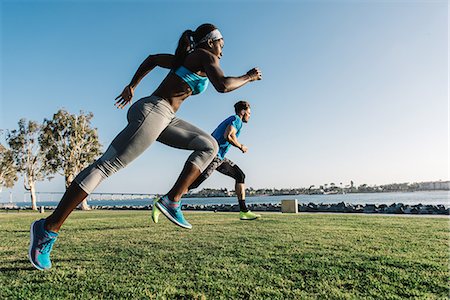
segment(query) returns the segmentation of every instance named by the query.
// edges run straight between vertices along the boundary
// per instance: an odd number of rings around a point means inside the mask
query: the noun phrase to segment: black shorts
[[[197,188],[202,183],[216,170],[221,173],[235,179],[237,183],[245,183],[245,175],[239,167],[235,163],[230,160],[226,158],[222,160],[216,156],[213,160],[189,188],[189,190]]]

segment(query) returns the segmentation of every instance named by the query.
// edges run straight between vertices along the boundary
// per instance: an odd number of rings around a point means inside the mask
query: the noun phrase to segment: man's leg
[[[216,170],[225,175],[229,176],[235,179],[236,183],[235,184],[235,191],[239,202],[240,210],[240,220],[253,220],[261,216],[255,214],[247,209],[245,201],[245,175],[241,169],[232,161],[226,158],[224,158],[221,165]]]
[[[240,211],[247,212],[248,210],[245,203],[245,175],[241,169],[232,161],[226,158],[224,158],[221,165],[217,169],[217,171],[234,179],[235,179],[235,190],[239,203]]]
[[[215,170],[222,164],[222,160],[221,160],[216,156],[213,160],[208,166],[193,183],[189,186],[188,190],[191,190],[199,187],[214,171]]]
[[[235,190],[238,200],[240,208],[240,211],[245,212],[249,211],[248,210],[245,203],[245,184],[236,182],[235,185]]]

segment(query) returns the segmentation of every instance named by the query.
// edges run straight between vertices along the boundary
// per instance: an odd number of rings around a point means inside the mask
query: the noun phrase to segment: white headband
[[[212,39],[213,41],[218,40],[223,38],[219,30],[218,29],[214,29],[214,30],[210,32],[197,43],[197,45],[207,41],[207,40]]]

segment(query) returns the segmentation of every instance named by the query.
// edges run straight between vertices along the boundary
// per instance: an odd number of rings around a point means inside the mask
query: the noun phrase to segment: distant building
[[[424,182],[418,183],[418,188],[421,190],[450,190],[450,181],[436,181],[434,182]]]
[[[0,209],[16,209],[18,208],[16,204],[12,203],[0,203]]]

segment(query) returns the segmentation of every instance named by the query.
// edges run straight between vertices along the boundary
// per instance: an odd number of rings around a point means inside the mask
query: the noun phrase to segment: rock
[[[404,213],[407,214],[411,214],[411,209],[413,209],[409,206],[407,204],[404,208]]]
[[[336,204],[336,207],[339,208],[345,208],[346,206],[347,205],[343,202],[338,202],[340,203]]]
[[[329,204],[323,204],[321,203],[318,208],[318,210],[323,212],[327,212],[331,210],[331,205]]]
[[[363,212],[366,213],[375,213],[379,212],[377,210],[377,206],[373,204],[368,204],[363,208]]]
[[[360,204],[355,204],[357,205],[353,205],[353,212],[358,213],[362,213],[364,208],[364,206]]]
[[[318,211],[318,205],[314,203],[311,202],[307,204],[307,211],[311,212],[315,212]]]
[[[427,205],[423,206],[419,208],[418,209],[420,214],[434,214],[437,210],[437,208],[435,206],[431,205]]]
[[[399,214],[403,214],[405,212],[404,209],[403,204],[399,203],[400,204],[395,204],[395,203],[391,205],[390,206],[385,208],[384,212],[386,213]]]
[[[301,212],[306,212],[308,211],[308,207],[304,204],[303,203],[299,203],[298,206],[298,211]]]
[[[419,209],[418,208],[413,206],[414,207],[411,207],[410,213],[413,214],[418,214],[419,213]]]
[[[231,207],[231,211],[234,212],[239,212],[240,210],[239,206],[238,205],[234,205]]]

